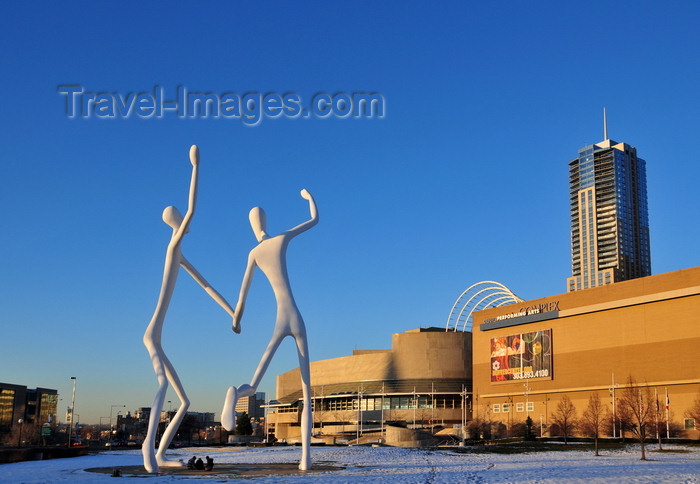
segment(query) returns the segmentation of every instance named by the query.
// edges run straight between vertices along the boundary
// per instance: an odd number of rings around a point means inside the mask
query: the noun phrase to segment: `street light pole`
[[[431,382],[431,415],[430,424],[431,432],[434,431],[434,425],[435,427],[434,418],[434,411],[435,407],[434,402],[434,382]]]
[[[385,395],[385,384],[386,383],[382,382],[382,387],[381,410],[381,421],[380,430],[381,442],[384,443],[385,441],[385,422],[384,417]]]
[[[416,426],[416,412],[418,405],[418,400],[421,396],[415,393],[415,391],[416,391],[414,386],[414,391],[413,420],[413,427],[414,431],[417,427]]]
[[[524,391],[526,402],[526,416],[530,417],[529,416],[529,395],[530,389],[529,382],[527,382],[523,384],[525,389],[525,393]]]
[[[359,430],[360,436],[362,436],[363,430],[363,422],[362,417],[363,419],[362,407],[362,403],[363,387],[361,386],[359,394],[358,404],[359,406],[359,416],[360,414],[359,423]]]
[[[461,396],[461,429],[462,441],[466,440],[467,434],[466,430],[467,414],[467,406],[466,408],[467,395],[468,393],[465,385],[462,385],[462,390],[460,394]]]
[[[68,428],[68,446],[70,449],[71,442],[71,438],[73,423],[74,421],[75,399],[77,380],[75,376],[69,377],[73,382],[72,401],[71,408],[71,417]]]
[[[461,421],[460,430],[462,438],[462,443],[465,439],[465,404],[465,392],[464,385],[462,385],[462,390],[460,394],[461,398]]]
[[[22,428],[24,420],[21,418],[19,419],[18,420],[19,428],[18,447],[21,447],[21,440]]]
[[[614,373],[612,373],[612,385],[609,390],[610,395],[611,393],[612,405],[612,428],[613,438],[616,438],[616,407],[615,386],[616,388]]]
[[[356,436],[356,441],[359,445],[360,433],[361,411],[361,404],[360,399],[361,395],[360,392],[360,388],[358,388],[358,392],[357,393],[358,397],[357,402],[358,406],[357,411],[357,415]]]
[[[413,428],[415,431],[416,427],[416,413],[417,403],[416,390],[414,386],[413,397]]]

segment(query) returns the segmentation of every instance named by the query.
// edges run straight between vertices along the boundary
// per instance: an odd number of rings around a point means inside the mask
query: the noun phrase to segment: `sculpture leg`
[[[257,388],[271,360],[285,335],[276,330],[258,366],[250,385],[244,384],[237,388],[231,386],[227,392],[221,418],[222,425],[226,430],[231,431],[235,429],[235,409],[238,398],[248,396],[254,396]]]
[[[160,348],[153,344],[146,344],[152,360],[155,373],[157,377],[159,386],[153,401],[148,425],[147,435],[142,445],[142,451],[144,462],[144,466],[147,472],[155,474],[158,470],[158,465],[155,453],[155,440],[158,428],[160,414],[166,394],[168,383],[163,363],[164,354]]]
[[[308,345],[305,334],[295,337],[298,353],[303,394],[303,407],[301,419],[302,455],[299,465],[299,470],[308,470],[311,468],[310,447],[312,420],[311,395],[309,354],[308,351]]]
[[[235,428],[235,409],[237,402],[238,398],[237,391],[236,387],[230,386],[228,390],[226,395],[221,417],[221,422],[223,427],[228,431],[233,431]]]
[[[164,355],[164,363],[166,375],[181,402],[181,404],[173,418],[168,425],[161,439],[158,451],[156,455],[156,460],[159,466],[174,467],[184,466],[183,462],[169,460],[165,458],[165,453],[177,432],[181,423],[185,416],[190,404],[189,400],[180,381],[178,376],[169,360]]]
[[[272,359],[283,339],[289,335],[275,328],[275,331],[271,340],[263,355],[254,375],[250,385],[241,385],[238,390],[239,396],[253,396]],[[242,395],[244,391],[247,395]]]

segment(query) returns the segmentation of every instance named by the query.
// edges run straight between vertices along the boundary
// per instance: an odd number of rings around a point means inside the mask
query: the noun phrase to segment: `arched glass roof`
[[[491,307],[496,307],[523,301],[504,285],[494,281],[481,281],[471,286],[462,293],[454,304],[447,320],[446,327],[446,331],[456,331],[459,329],[463,331],[471,331],[472,327],[472,318],[473,312]]]

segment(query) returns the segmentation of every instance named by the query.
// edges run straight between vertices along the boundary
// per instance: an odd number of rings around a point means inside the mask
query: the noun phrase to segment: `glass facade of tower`
[[[637,157],[635,148],[623,143],[617,143],[609,139],[580,149],[578,157],[569,163],[571,228],[572,276],[567,280],[568,292],[640,277],[651,275],[645,160]]]

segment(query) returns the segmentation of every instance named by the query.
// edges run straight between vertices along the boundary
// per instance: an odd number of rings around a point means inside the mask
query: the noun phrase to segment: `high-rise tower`
[[[572,276],[567,279],[568,292],[651,275],[650,245],[647,203],[646,172],[645,161],[637,156],[636,148],[624,143],[618,143],[608,138],[606,114],[604,110],[604,141],[579,149],[577,158],[569,162],[571,231]]]

